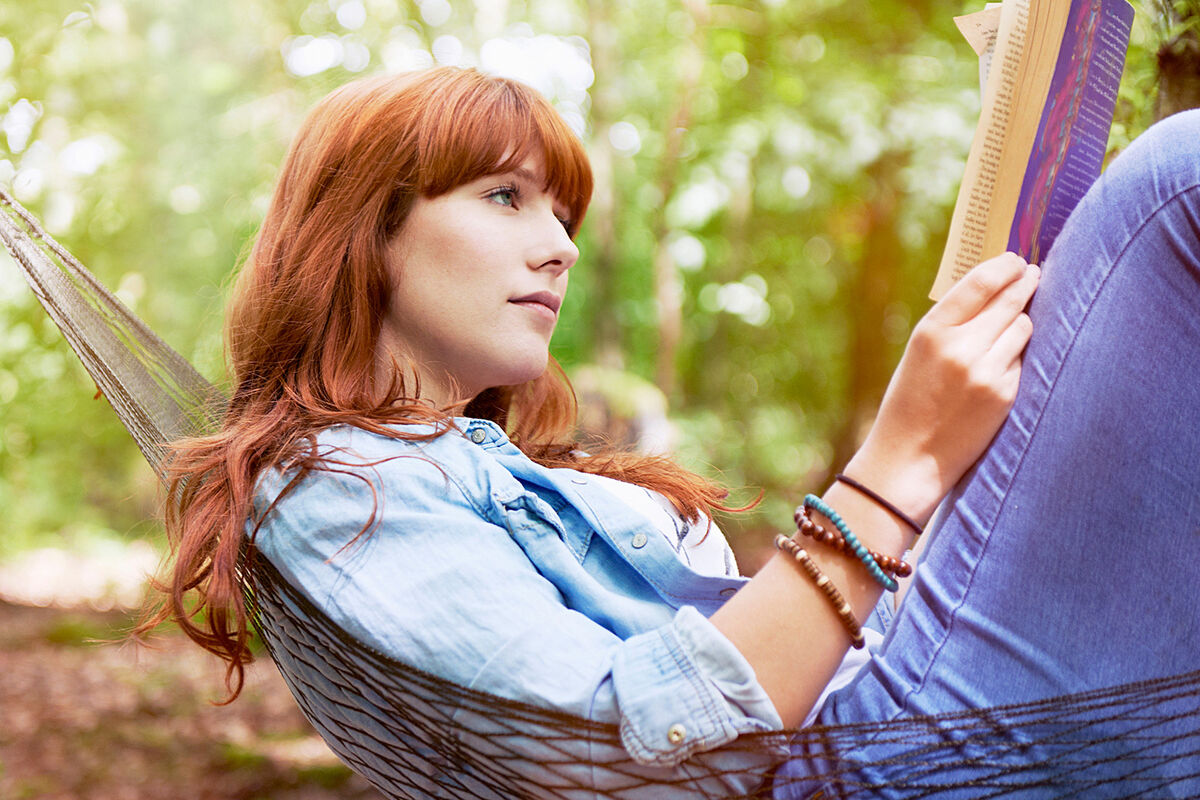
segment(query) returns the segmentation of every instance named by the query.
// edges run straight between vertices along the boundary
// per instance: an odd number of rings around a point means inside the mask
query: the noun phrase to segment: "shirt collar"
[[[467,440],[486,449],[491,449],[509,444],[509,439],[503,430],[495,422],[483,419],[463,417],[459,417],[454,420]]]

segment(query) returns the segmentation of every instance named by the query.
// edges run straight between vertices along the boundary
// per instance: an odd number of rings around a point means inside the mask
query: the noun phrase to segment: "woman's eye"
[[[495,190],[488,194],[488,198],[499,205],[508,206],[513,206],[516,204],[517,196],[516,190],[511,188],[501,188]]]

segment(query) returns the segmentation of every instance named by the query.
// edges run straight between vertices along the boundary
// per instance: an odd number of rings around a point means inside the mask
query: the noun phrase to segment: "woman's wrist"
[[[900,458],[877,447],[868,441],[851,459],[841,472],[866,486],[885,499],[922,529],[948,490],[936,460],[932,456]]]

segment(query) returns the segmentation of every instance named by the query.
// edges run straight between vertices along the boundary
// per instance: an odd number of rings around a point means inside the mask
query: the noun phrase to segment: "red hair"
[[[429,438],[449,431],[456,408],[440,409],[422,400],[399,369],[384,384],[377,376],[377,343],[393,285],[384,255],[418,196],[435,197],[481,177],[510,170],[532,155],[543,159],[548,190],[568,209],[575,227],[585,214],[592,188],[592,172],[580,141],[543,97],[520,83],[454,67],[360,80],[334,91],[315,107],[292,143],[266,217],[236,284],[227,319],[226,338],[234,385],[231,403],[219,433],[178,443],[171,454],[165,521],[174,559],[168,575],[156,584],[162,599],[138,628],[139,634],[171,618],[195,641],[226,660],[229,701],[241,691],[244,664],[251,661],[245,608],[237,574],[254,485],[262,471],[286,463],[299,474],[345,466],[316,448],[316,433],[336,423],[350,424],[395,438]],[[553,360],[543,375],[525,385],[489,389],[466,406],[465,414],[496,420],[527,455],[547,467],[567,466],[634,482],[662,492],[691,519],[720,506],[724,491],[666,460],[612,450],[582,457],[574,439],[575,397],[559,366]],[[432,432],[415,437],[386,426],[414,422],[432,423]]]

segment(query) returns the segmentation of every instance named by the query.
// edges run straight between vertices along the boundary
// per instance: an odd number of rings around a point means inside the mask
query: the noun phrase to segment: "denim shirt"
[[[319,433],[318,444],[348,466],[309,474],[267,514],[255,537],[260,552],[347,632],[383,653],[468,687],[618,725],[624,746],[637,763],[671,768],[693,753],[722,745],[744,732],[780,729],[782,722],[747,661],[706,618],[745,582],[742,578],[700,576],[681,562],[669,542],[589,475],[568,469],[547,469],[531,461],[490,421],[459,418],[458,429],[424,442],[397,440],[343,425]],[[274,471],[261,478],[255,494],[255,518],[268,510],[291,476]],[[349,545],[372,519],[378,527]]]

